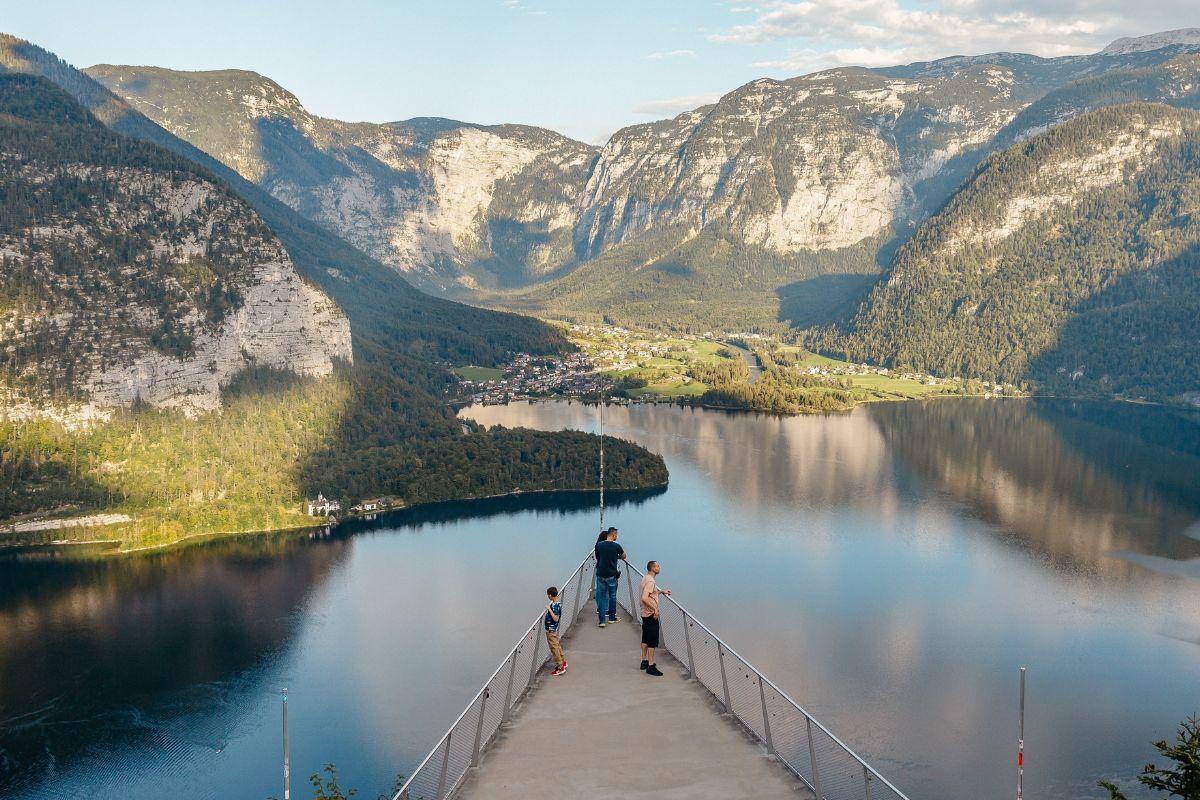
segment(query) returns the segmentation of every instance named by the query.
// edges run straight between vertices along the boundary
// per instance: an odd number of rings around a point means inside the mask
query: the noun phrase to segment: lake
[[[606,521],[619,526],[631,558],[662,562],[661,584],[913,799],[1005,798],[1015,793],[1018,667],[1028,666],[1026,793],[1034,797],[1099,797],[1097,778],[1130,779],[1154,754],[1149,742],[1172,736],[1178,722],[1200,708],[1200,428],[1195,414],[1143,406],[1015,400],[941,400],[864,406],[849,414],[785,418],[665,406],[608,407],[605,430],[663,453],[672,474],[669,489],[610,498]],[[595,495],[528,495],[420,508],[343,526],[330,538],[254,536],[132,558],[80,562],[47,555],[0,560],[0,796],[15,798],[262,798],[281,795],[279,689],[288,686],[294,798],[308,796],[302,779],[330,761],[365,800],[386,792],[395,773],[411,769],[451,722],[541,607],[543,588],[568,574],[591,546],[597,524]],[[463,413],[489,425],[597,429],[597,407],[554,402],[470,408]]]

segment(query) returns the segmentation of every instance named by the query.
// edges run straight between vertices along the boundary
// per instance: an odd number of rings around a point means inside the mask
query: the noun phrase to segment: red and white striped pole
[[[1026,667],[1020,667],[1019,732],[1017,763],[1017,800],[1023,800],[1024,743],[1025,699],[1025,687]]]

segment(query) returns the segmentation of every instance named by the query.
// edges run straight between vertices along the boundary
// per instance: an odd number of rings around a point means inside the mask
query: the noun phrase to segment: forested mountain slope
[[[1085,114],[987,158],[960,192],[899,251],[887,280],[877,286],[854,319],[843,349],[851,358],[880,360],[939,373],[1028,382],[1046,391],[1179,399],[1200,391],[1200,125],[1200,114],[1156,104],[1125,104]]]
[[[156,143],[203,167],[229,183],[241,197],[253,206],[281,240],[299,271],[332,296],[351,318],[356,338],[366,337],[388,349],[411,353],[421,358],[443,358],[460,362],[493,363],[511,349],[553,353],[567,346],[564,340],[547,326],[523,316],[492,312],[427,296],[413,288],[397,272],[362,253],[325,228],[311,222],[202,150],[164,130],[91,78],[44,49],[15,37],[0,33],[0,71],[43,75],[77,99],[108,127],[129,137]]]

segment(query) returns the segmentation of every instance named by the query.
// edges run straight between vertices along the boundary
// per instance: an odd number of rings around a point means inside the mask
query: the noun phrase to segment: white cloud
[[[544,10],[535,10],[531,9],[520,0],[501,0],[501,4],[508,10],[521,13],[527,16],[544,16],[548,13]]]
[[[634,114],[647,115],[658,117],[673,116],[683,112],[716,102],[721,97],[718,93],[667,98],[640,103],[634,106],[632,110]]]
[[[1047,57],[1094,52],[1118,37],[1144,34],[1195,23],[1196,15],[1193,1],[1169,0],[1137,4],[1121,0],[933,0],[908,8],[896,0],[758,0],[739,7],[752,6],[754,19],[709,36],[710,40],[761,46],[770,43],[794,42],[796,46],[785,57],[759,60],[753,66],[793,73],[844,65],[882,66],[962,54],[971,55],[1001,51],[1027,52]]]
[[[664,51],[651,53],[643,57],[647,60],[662,60],[678,58],[697,58],[697,54],[694,50],[688,49],[676,49],[678,50]]]

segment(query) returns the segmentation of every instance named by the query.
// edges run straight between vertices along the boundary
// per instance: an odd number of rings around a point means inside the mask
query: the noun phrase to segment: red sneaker
[[[565,661],[564,663],[553,671],[552,675],[556,676],[564,674],[567,671],[568,665]]]

